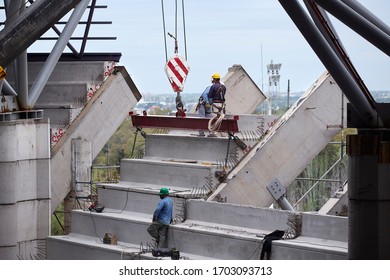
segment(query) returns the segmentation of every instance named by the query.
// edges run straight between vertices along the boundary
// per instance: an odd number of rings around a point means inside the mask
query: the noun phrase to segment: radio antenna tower
[[[269,87],[268,106],[268,115],[272,115],[272,103],[274,98],[279,95],[280,85],[279,81],[280,79],[280,75],[281,63],[275,64],[274,65],[273,60],[271,60],[271,63],[267,65],[267,70],[268,78],[269,84],[268,82]]]

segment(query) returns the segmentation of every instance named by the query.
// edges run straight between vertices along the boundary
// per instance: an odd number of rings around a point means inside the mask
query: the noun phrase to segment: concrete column
[[[348,180],[349,192],[348,196],[349,200],[349,225],[348,248],[349,259],[390,259],[390,187],[389,182],[390,172],[390,157],[389,133],[384,130],[369,130],[361,132],[360,130],[358,135],[347,135],[347,152],[349,156]]]

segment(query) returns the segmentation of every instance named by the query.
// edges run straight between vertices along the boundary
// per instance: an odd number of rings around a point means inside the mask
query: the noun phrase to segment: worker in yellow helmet
[[[221,78],[219,73],[214,73],[212,76],[212,80],[218,80],[216,79],[220,80],[220,78]]]
[[[209,100],[211,100],[212,103],[210,104],[217,103],[221,103],[221,105],[224,104],[225,100],[226,88],[224,84],[220,81],[220,77],[221,78],[219,73],[214,73],[212,76],[212,81],[213,85],[211,86],[208,94]]]
[[[208,97],[209,102],[210,102],[212,112],[215,113],[217,118],[222,120],[225,113],[225,100],[226,88],[224,84],[220,81],[221,77],[219,73],[215,73],[213,74],[212,75],[212,85],[209,90]],[[210,133],[207,137],[216,137],[216,133],[214,131],[210,131]]]

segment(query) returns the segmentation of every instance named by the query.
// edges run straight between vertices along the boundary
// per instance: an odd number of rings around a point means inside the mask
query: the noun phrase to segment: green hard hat
[[[169,191],[168,188],[161,188],[160,191],[160,195],[169,195]]]

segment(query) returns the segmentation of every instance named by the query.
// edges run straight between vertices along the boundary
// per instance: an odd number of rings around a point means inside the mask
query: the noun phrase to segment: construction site
[[[93,16],[94,10],[108,7],[89,0],[49,0],[29,1],[3,1],[8,16],[0,33],[1,98],[0,129],[0,260],[157,260],[174,259],[191,260],[390,260],[390,133],[389,104],[375,101],[346,54],[326,13],[332,14],[385,54],[390,55],[390,28],[356,1],[348,0],[304,0],[307,11],[297,1],[279,0],[281,5],[326,68],[298,100],[281,115],[273,114],[270,100],[240,64],[231,65],[221,76],[226,92],[223,110],[214,113],[212,118],[200,117],[194,108],[184,111],[180,96],[188,71],[186,61],[176,54],[167,61],[167,76],[177,97],[176,112],[168,115],[154,115],[134,110],[142,95],[132,77],[120,63],[121,53],[86,53],[83,47],[89,39],[88,29],[94,24]],[[144,139],[144,149],[141,157],[121,158],[119,167],[119,180],[109,182],[92,180],[92,170],[111,166],[94,166],[93,162],[126,118],[130,118],[133,132]],[[168,188],[173,204],[173,220],[168,229],[167,247],[156,249],[147,231],[159,198],[160,188]],[[334,140],[336,135],[341,135],[339,158],[328,166],[318,178],[301,178],[302,171]],[[329,199],[316,210],[305,211],[299,204],[321,182],[332,184]],[[30,53],[26,50],[50,28],[59,35],[51,53]],[[293,200],[288,193],[297,180],[312,180],[312,187],[302,196]],[[63,205],[64,217],[60,222],[64,230],[62,235],[51,235],[52,217],[59,205]],[[86,27],[82,47],[78,51],[70,43],[74,29],[81,24]],[[268,79],[277,92],[280,65],[270,63]],[[328,177],[336,168],[344,173],[336,178]],[[215,137],[199,136],[198,131],[214,132]],[[263,104],[266,109],[263,114],[255,113]],[[345,129],[353,129],[354,133],[344,136]],[[86,22],[79,21],[85,13],[89,16]],[[63,52],[67,46],[72,52]],[[60,20],[68,14],[66,22]]]

